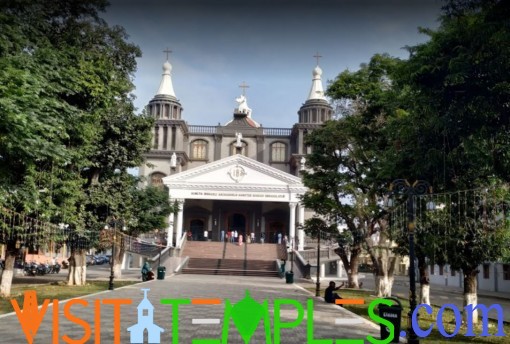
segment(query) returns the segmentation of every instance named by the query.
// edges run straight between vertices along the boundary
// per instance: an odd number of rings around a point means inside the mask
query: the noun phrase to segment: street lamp
[[[319,297],[320,295],[320,232],[322,231],[318,230],[317,235],[317,262],[316,281],[316,296]]]
[[[111,223],[113,224],[113,235],[111,251],[110,270],[109,286],[108,290],[114,290],[114,283],[113,285],[114,277],[114,262],[115,252],[116,232],[116,222],[114,219]],[[109,225],[105,225],[104,229],[107,230],[109,229]]]
[[[412,185],[405,179],[397,179],[390,184],[390,195],[402,195],[407,197],[406,203],[407,213],[407,224],[409,240],[409,261],[410,297],[410,310],[408,314],[410,320],[417,306],[416,295],[416,285],[415,262],[414,240],[415,218],[415,196],[420,195],[424,195],[428,193],[432,193],[432,189],[430,185],[427,181],[419,180],[415,181]],[[409,320],[408,329],[408,344],[419,344],[419,340],[412,326],[412,322]],[[391,197],[389,197],[386,202],[386,206],[392,207],[395,203]],[[434,209],[435,205],[431,202],[427,202],[427,209]]]

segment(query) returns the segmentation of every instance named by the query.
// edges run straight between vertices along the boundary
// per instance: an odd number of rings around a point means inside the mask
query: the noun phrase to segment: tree
[[[421,174],[434,177],[439,190],[447,192],[470,189],[491,184],[493,180],[506,182],[510,181],[510,143],[509,139],[510,119],[510,47],[506,43],[510,38],[510,29],[508,22],[510,7],[507,1],[450,0],[445,5],[440,27],[436,30],[421,29],[431,38],[428,42],[409,48],[411,55],[408,62],[402,66],[399,82],[405,84],[412,103],[407,114],[394,128],[395,138],[398,134],[400,151],[394,150],[396,170],[404,164]],[[455,231],[456,249],[447,252],[448,262],[464,272],[464,304],[476,303],[476,278],[478,266],[487,259],[496,259],[503,252],[493,251],[495,236],[487,236],[475,229],[478,225],[460,226],[454,223],[450,229]],[[473,255],[472,251],[487,253]],[[446,207],[458,207],[455,203]]]
[[[139,48],[127,41],[127,35],[121,27],[109,27],[98,15],[106,8],[107,2],[102,0],[42,1],[11,0],[0,3],[0,63],[2,67],[0,93],[1,122],[0,126],[1,192],[5,195],[1,202],[24,212],[32,212],[56,223],[66,223],[80,236],[92,234],[89,224],[96,222],[98,214],[90,201],[90,187],[115,175],[117,170],[124,174],[127,168],[138,166],[142,160],[141,154],[149,148],[151,120],[148,116],[135,116],[132,101],[132,76],[136,68],[136,59],[141,54]],[[72,261],[76,263],[76,275],[70,281],[84,281],[85,265],[83,247],[72,253]],[[11,283],[10,278],[2,278],[2,285]],[[45,205],[44,215],[35,211]],[[39,190],[48,190],[41,197]]]
[[[391,254],[391,247],[386,244],[387,228],[384,212],[381,208],[381,198],[386,180],[381,178],[380,171],[382,163],[380,157],[387,144],[383,129],[389,117],[398,111],[398,93],[392,88],[391,75],[400,61],[385,55],[375,55],[368,64],[362,65],[359,71],[353,72],[343,71],[328,88],[328,95],[346,105],[346,111],[340,119],[328,122],[322,127],[307,135],[306,143],[312,147],[312,153],[307,156],[307,166],[312,169],[303,173],[304,184],[311,190],[302,198],[305,205],[319,214],[344,225],[348,234],[344,234],[338,241],[349,243],[348,251],[343,243],[337,250],[346,268],[351,286],[357,287],[357,262],[363,246],[367,249],[374,264],[378,295],[391,295],[392,276],[396,260]],[[377,232],[381,241],[374,242],[373,237]]]

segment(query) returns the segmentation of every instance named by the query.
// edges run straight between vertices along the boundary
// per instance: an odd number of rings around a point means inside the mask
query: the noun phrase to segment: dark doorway
[[[269,222],[269,228],[266,240],[271,243],[277,243],[278,241],[278,236],[280,233],[280,240],[282,240],[285,234],[285,226],[282,222],[276,221],[272,222]]]
[[[195,219],[190,222],[190,228],[192,235],[192,240],[196,241],[197,240],[203,240],[204,238],[204,221],[199,219]]]
[[[245,238],[246,226],[246,219],[244,215],[236,213],[236,214],[231,215],[229,219],[229,230],[238,232],[238,235],[243,235],[244,239]]]

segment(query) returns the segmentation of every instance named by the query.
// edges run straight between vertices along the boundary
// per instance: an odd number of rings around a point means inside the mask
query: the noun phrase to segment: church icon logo
[[[144,297],[140,303],[137,307],[138,315],[138,323],[128,328],[127,331],[130,332],[130,344],[139,343],[143,343],[147,342],[153,344],[157,344],[161,343],[161,333],[164,332],[164,329],[154,324],[153,318],[154,312],[154,307],[148,299],[147,296],[147,292],[151,289],[141,289],[144,293]],[[144,341],[144,336],[147,332],[147,341]]]

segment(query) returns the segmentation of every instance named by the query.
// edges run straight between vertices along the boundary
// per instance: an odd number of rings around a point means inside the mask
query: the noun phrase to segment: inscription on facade
[[[282,199],[288,196],[285,194],[269,194],[247,193],[224,192],[222,192],[192,191],[191,194],[193,196],[200,196],[219,197],[223,197],[246,198],[257,198],[278,199]]]

